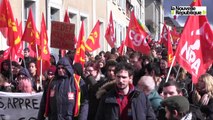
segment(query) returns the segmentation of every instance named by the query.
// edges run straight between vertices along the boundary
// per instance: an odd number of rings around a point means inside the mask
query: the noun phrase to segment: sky
[[[164,0],[164,4],[163,2],[164,6],[165,16],[168,16],[173,18],[173,17],[170,13],[171,9],[171,6],[189,6],[192,2],[194,0]],[[212,8],[213,4],[213,0],[202,0],[202,6],[206,6],[207,8],[207,17],[209,22],[210,22],[212,28],[213,30],[213,6]],[[187,17],[181,16],[180,15],[177,19],[177,21],[181,24],[179,25],[184,26],[184,24],[186,20]]]

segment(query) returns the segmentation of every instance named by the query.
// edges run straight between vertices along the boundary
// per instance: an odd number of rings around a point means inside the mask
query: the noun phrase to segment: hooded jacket
[[[48,119],[49,120],[73,120],[74,118],[74,114],[73,112],[75,107],[76,97],[75,99],[76,93],[76,89],[74,83],[74,76],[73,78],[74,71],[67,58],[61,58],[56,66],[61,65],[65,68],[66,72],[67,71],[65,76],[59,76],[57,71],[55,77],[51,82],[48,87],[47,91],[44,91],[44,93],[41,101],[40,110],[38,115],[38,119],[40,120],[44,120],[44,116],[43,118],[44,112]],[[88,111],[88,97],[87,88],[83,80],[80,81],[81,93],[81,107],[79,113],[79,120],[85,120],[87,119]]]

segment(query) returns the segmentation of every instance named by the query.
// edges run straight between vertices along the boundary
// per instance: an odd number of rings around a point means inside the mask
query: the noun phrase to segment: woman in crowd
[[[206,73],[202,75],[201,75],[199,79],[197,84],[196,85],[196,89],[193,95],[193,100],[194,104],[200,106],[201,112],[203,112],[205,115],[206,116],[206,120],[213,120],[213,78],[210,74]]]

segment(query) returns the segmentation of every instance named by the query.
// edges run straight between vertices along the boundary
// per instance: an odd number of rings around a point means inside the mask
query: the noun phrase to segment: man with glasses
[[[73,76],[74,72],[72,67],[69,62],[67,58],[61,58],[58,63],[54,79],[51,81],[46,92],[44,92],[41,102],[38,117],[39,120],[45,120],[44,116],[49,118],[47,119],[50,120],[72,120],[78,117],[78,120],[86,120],[87,118],[88,110],[87,89],[87,88],[83,81],[80,81],[81,94],[80,98],[80,107],[76,104],[75,103],[77,102],[75,81]],[[76,114],[76,109],[77,111],[78,109],[77,113],[79,113],[80,114]]]

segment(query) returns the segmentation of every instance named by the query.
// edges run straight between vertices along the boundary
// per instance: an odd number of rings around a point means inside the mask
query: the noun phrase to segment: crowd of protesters
[[[116,48],[106,52],[102,51],[94,57],[91,53],[86,52],[85,64],[84,67],[78,63],[73,63],[75,51],[68,51],[65,57],[60,58],[58,63],[53,55],[51,55],[51,65],[43,75],[41,84],[40,82],[36,66],[36,58],[29,56],[29,48],[24,49],[24,59],[21,59],[19,63],[14,61],[6,60],[1,61],[0,78],[0,91],[7,92],[17,92],[34,93],[43,91],[43,94],[38,115],[38,120],[45,120],[45,116],[50,120],[133,120],[213,120],[213,76],[212,67],[210,66],[206,73],[200,76],[197,84],[193,84],[191,76],[187,71],[177,64],[172,69],[167,82],[166,80],[169,69],[167,59],[168,61],[167,49],[154,43],[152,43],[150,55],[144,55],[129,48],[127,48],[125,55],[119,55]],[[78,94],[74,75],[80,76],[80,80],[79,84],[80,88],[80,108],[78,111],[76,105],[78,101],[75,96]]]

